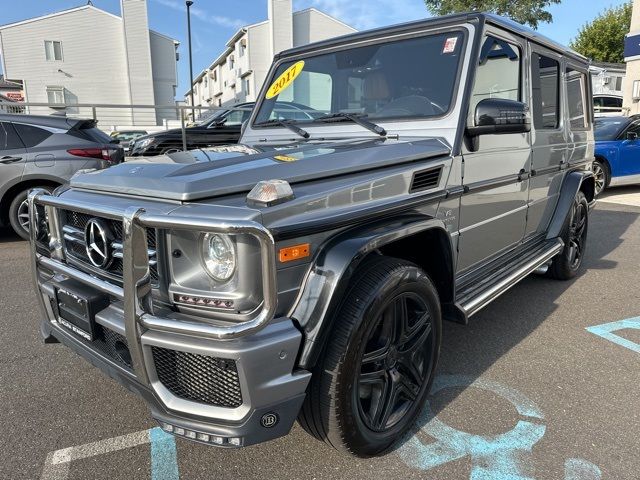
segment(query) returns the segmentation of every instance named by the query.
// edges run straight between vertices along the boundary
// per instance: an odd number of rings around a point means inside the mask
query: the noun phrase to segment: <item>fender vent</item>
[[[414,173],[410,188],[409,193],[412,193],[436,187],[439,183],[442,170],[442,166],[437,167],[419,171]]]

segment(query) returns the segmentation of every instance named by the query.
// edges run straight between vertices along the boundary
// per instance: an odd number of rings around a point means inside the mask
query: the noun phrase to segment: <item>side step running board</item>
[[[556,255],[561,252],[564,246],[560,238],[544,242],[525,254],[516,262],[509,263],[482,281],[471,285],[462,291],[458,292],[456,303],[461,313],[468,318],[497,298],[521,280],[548,262]]]

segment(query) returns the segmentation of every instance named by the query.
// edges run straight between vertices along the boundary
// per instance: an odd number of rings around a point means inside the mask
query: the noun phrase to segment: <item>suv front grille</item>
[[[158,379],[169,391],[178,397],[188,400],[221,407],[236,408],[242,404],[242,397],[236,363],[232,360],[185,352],[166,349],[159,347],[151,347]]]
[[[92,273],[96,273],[102,277],[115,282],[121,285],[123,274],[122,244],[123,238],[123,226],[121,221],[112,220],[69,210],[60,210],[63,233],[63,241],[66,254],[77,262],[79,267]],[[85,229],[90,220],[97,218],[106,224],[113,236],[112,249],[113,258],[109,265],[104,269],[97,268],[91,264],[86,251],[85,234]],[[150,254],[150,273],[152,284],[158,285],[157,250],[156,230],[152,229],[147,229],[147,241]]]

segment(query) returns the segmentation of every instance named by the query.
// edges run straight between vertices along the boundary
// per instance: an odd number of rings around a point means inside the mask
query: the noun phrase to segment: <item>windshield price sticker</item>
[[[299,61],[287,69],[272,83],[267,92],[266,99],[270,99],[279,95],[284,90],[289,87],[302,71],[306,62],[302,61]]]
[[[453,53],[455,51],[457,43],[458,38],[456,37],[449,37],[445,42],[443,50],[443,54]]]

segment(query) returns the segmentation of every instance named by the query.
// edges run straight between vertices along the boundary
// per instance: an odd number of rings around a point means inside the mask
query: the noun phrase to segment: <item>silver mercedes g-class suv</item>
[[[239,144],[184,152],[74,176],[70,185],[50,194],[38,190],[30,192],[31,242],[35,286],[43,311],[42,334],[46,342],[62,342],[145,400],[165,431],[199,442],[224,447],[248,446],[287,434],[296,418],[309,433],[342,451],[363,457],[382,454],[409,430],[423,406],[434,377],[441,343],[442,319],[462,323],[527,275],[544,270],[555,279],[573,278],[583,262],[590,208],[594,205],[594,182],[590,167],[594,152],[590,79],[587,59],[511,21],[485,14],[464,14],[425,20],[354,34],[278,53]],[[291,102],[309,111],[298,119],[280,117],[274,110],[275,103]]]

